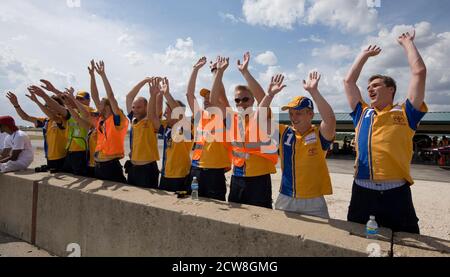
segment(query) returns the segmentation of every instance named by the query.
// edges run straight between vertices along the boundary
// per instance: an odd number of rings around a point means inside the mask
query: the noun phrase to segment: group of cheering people
[[[190,191],[190,185],[194,176],[199,181],[199,197],[225,201],[227,189],[225,173],[232,170],[228,201],[232,202],[272,208],[272,189],[271,174],[276,173],[276,163],[281,162],[282,177],[279,195],[274,205],[276,209],[329,218],[328,210],[324,195],[332,195],[332,187],[326,161],[326,153],[334,139],[336,131],[336,120],[332,108],[319,91],[318,86],[321,75],[312,71],[302,85],[311,97],[297,96],[281,108],[289,113],[291,125],[275,124],[276,133],[270,108],[273,98],[285,88],[283,74],[274,75],[266,92],[249,71],[250,53],[245,53],[242,61],[237,61],[237,67],[248,84],[235,87],[234,100],[238,111],[230,109],[222,79],[229,65],[229,58],[219,57],[209,64],[212,74],[212,89],[200,89],[199,97],[195,94],[197,75],[208,62],[203,56],[193,67],[187,88],[187,103],[192,113],[192,118],[185,116],[185,104],[171,95],[168,79],[158,77],[144,78],[126,96],[126,116],[119,105],[107,77],[104,63],[91,61],[89,68],[91,94],[84,91],[75,92],[72,87],[61,92],[48,81],[42,79],[43,86],[30,86],[28,98],[38,105],[46,117],[33,117],[24,112],[15,95],[10,91],[7,96],[21,118],[44,130],[47,165],[50,170],[124,183],[136,186],[171,191]],[[414,43],[415,32],[402,34],[397,40],[405,51],[412,72],[406,102],[395,104],[396,83],[390,76],[374,75],[369,79],[367,89],[370,103],[364,103],[357,81],[366,62],[381,52],[378,46],[369,46],[360,53],[344,80],[344,86],[355,128],[357,157],[348,220],[365,224],[371,215],[375,215],[379,225],[398,231],[419,233],[418,221],[412,200],[410,187],[413,183],[410,172],[414,133],[427,108],[424,102],[426,67]],[[130,124],[130,159],[125,164],[126,179],[120,160],[125,157],[124,144]],[[1,130],[13,136],[17,128],[13,128],[5,116],[0,121]],[[106,98],[100,98],[96,82],[96,72],[105,86]],[[314,102],[322,119],[319,126],[312,125]],[[158,147],[158,135],[162,136],[164,142],[161,169],[156,162],[161,159]],[[2,152],[1,166],[12,161],[10,148]],[[144,86],[150,87],[148,97],[137,97]],[[259,132],[263,122],[267,128],[266,132]],[[91,97],[96,108],[90,108]],[[201,96],[203,108],[197,103]],[[165,98],[167,107],[162,111]]]

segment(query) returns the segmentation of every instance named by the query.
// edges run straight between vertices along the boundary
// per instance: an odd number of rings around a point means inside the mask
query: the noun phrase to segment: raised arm
[[[178,102],[174,99],[170,92],[169,81],[167,78],[163,78],[165,79],[162,79],[161,87],[161,91],[163,95],[167,101],[168,105],[169,105],[170,109],[174,110],[176,108],[180,106]]]
[[[74,120],[76,121],[79,126],[87,130],[89,130],[92,126],[90,120],[87,120],[81,117],[80,116],[78,112],[74,109],[72,107],[70,104],[70,103],[72,100],[68,94],[69,93],[64,93],[62,99],[64,100],[63,101]]]
[[[95,71],[95,61],[93,60],[91,60],[90,64],[90,68],[88,65],[88,70],[90,77],[90,82],[91,96],[94,103],[97,109],[99,109],[100,105],[100,99],[98,89],[96,82]]]
[[[47,107],[40,102],[37,98],[36,94],[29,90],[30,91],[30,95],[26,95],[26,97],[27,97],[37,105],[46,116],[50,119],[57,121],[59,120],[59,117]]]
[[[152,122],[154,129],[155,130],[159,130],[160,124],[160,119],[158,113],[157,115],[156,103],[158,95],[159,94],[161,93],[160,86],[161,78],[157,77],[152,77],[149,83],[149,87],[150,99],[148,104],[147,105],[147,118]]]
[[[89,109],[76,99],[76,98],[73,93],[74,93],[73,89],[71,87],[70,89],[66,89],[66,90],[63,95],[63,99],[65,103],[70,103],[74,104],[77,108],[78,112],[77,115],[82,119],[88,122],[92,121],[91,115]],[[69,112],[73,113],[70,111],[74,109],[70,109],[69,108]],[[65,104],[68,108],[70,105]],[[92,127],[96,127],[93,125],[92,123]]]
[[[365,64],[370,57],[378,55],[381,51],[381,49],[375,45],[374,46],[370,45],[369,47],[361,52],[354,62],[350,70],[344,80],[344,86],[348,102],[353,112],[356,107],[358,103],[362,100],[361,92],[357,85],[358,80],[362,70]]]
[[[108,100],[110,101],[112,111],[114,115],[119,115],[120,113],[121,112],[116,99],[113,92],[112,88],[106,75],[104,62],[103,61],[99,61],[99,63],[96,63],[95,68],[96,72],[100,75],[103,81]]]
[[[54,86],[51,82],[47,80],[42,79],[39,81],[43,83],[44,84],[40,87],[59,96],[63,93],[62,92],[54,87]]]
[[[66,108],[62,106],[57,102],[46,94],[42,89],[36,86],[32,86],[28,88],[31,94],[32,93],[40,97],[45,101],[48,106],[58,114],[64,117],[68,117],[68,112]],[[61,92],[60,96],[64,95]]]
[[[424,62],[417,48],[414,43],[415,33],[414,29],[412,34],[407,33],[403,33],[398,39],[399,44],[403,47],[407,55],[408,61],[410,67],[411,73],[411,79],[409,84],[408,93],[408,97],[411,103],[416,110],[420,110],[424,100],[425,94],[425,90],[427,70]]]
[[[303,86],[306,91],[308,91],[315,103],[322,118],[322,121],[320,127],[320,133],[326,140],[331,141],[334,139],[336,132],[336,120],[335,115],[331,107],[328,103],[323,97],[320,93],[318,89],[318,84],[320,80],[321,76],[319,73],[314,71],[309,74],[309,80],[307,81],[303,80]]]
[[[258,104],[262,101],[265,95],[265,93],[262,87],[261,86],[251,74],[249,71],[248,67],[250,60],[250,54],[251,53],[247,52],[244,55],[242,65],[240,60],[237,61],[238,68],[241,73],[247,82],[249,88],[256,100],[257,100]]]
[[[33,123],[36,127],[38,119],[35,117],[31,116],[24,111],[21,107],[15,94],[9,91],[6,96],[11,103],[22,120],[27,121]]]
[[[211,91],[210,99],[212,105],[218,107],[225,113],[222,114],[225,114],[226,106],[220,99],[224,96],[221,95],[221,85],[224,73],[227,68],[228,68],[229,64],[229,58],[219,57],[217,64],[217,69],[214,75],[213,79],[213,83]]]
[[[192,112],[193,113],[200,110],[199,105],[196,99],[195,94],[196,82],[199,70],[205,65],[207,61],[206,57],[201,57],[198,61],[193,67],[191,75],[188,84],[187,91],[186,95],[188,104]]]
[[[266,94],[258,106],[261,108],[269,108],[275,95],[276,95],[286,87],[287,86],[283,84],[284,78],[285,77],[281,74],[277,74],[271,78],[271,82],[270,82],[267,95]]]
[[[126,102],[127,114],[130,114],[132,110],[132,105],[134,100],[138,94],[141,89],[150,81],[150,78],[145,78],[145,79],[141,81],[133,87],[131,91],[127,94],[126,98]]]

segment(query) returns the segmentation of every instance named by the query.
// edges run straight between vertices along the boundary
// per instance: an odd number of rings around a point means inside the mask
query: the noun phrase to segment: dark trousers
[[[390,228],[395,232],[402,232],[415,233],[419,234],[418,219],[413,205],[411,192],[409,184],[406,184],[401,187],[385,191],[380,191],[372,190],[358,186],[355,182],[353,183],[352,194],[349,208],[346,220],[362,224],[366,224],[369,219],[370,215],[376,216],[374,217],[379,226]]]
[[[214,199],[224,201],[226,200],[226,186],[225,169],[207,169],[192,167],[188,183],[190,185],[194,176],[197,177],[199,184],[199,196],[202,197]]]
[[[53,160],[47,160],[47,168],[50,170],[56,171],[58,172],[63,171],[64,166],[65,162],[65,158],[61,158],[63,159]]]
[[[159,187],[159,189],[168,191],[173,192],[181,191],[185,191],[189,194],[191,193],[191,189],[189,181],[189,175],[183,178],[167,178],[163,176],[161,176]]]
[[[110,181],[114,182],[127,183],[125,177],[123,173],[123,169],[119,159],[115,159],[110,161],[104,162],[96,162],[95,169],[95,177],[98,179]]]
[[[128,184],[139,187],[146,188],[158,188],[159,171],[156,161],[148,164],[142,165],[130,165],[127,170],[128,172]]]
[[[231,180],[231,184],[230,193],[228,199],[229,202],[239,203],[263,207],[267,208],[272,209],[272,186],[270,173],[266,175],[259,176],[253,177],[242,177],[232,176]]]
[[[69,173],[80,176],[87,176],[87,152],[85,151],[79,151],[75,152],[71,152],[67,153],[67,155],[65,159],[63,167],[63,171]]]

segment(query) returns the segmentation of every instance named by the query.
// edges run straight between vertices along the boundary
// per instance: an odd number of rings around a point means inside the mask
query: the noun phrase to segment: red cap
[[[18,129],[15,124],[13,117],[9,116],[0,116],[0,125],[4,125],[9,127],[12,131],[16,131]]]

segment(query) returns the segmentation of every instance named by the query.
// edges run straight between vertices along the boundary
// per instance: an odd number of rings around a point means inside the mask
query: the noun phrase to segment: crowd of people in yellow
[[[43,129],[47,167],[52,172],[61,172],[130,184],[134,186],[172,191],[190,191],[190,185],[194,177],[199,181],[199,196],[225,201],[227,190],[225,172],[232,170],[228,201],[272,208],[272,187],[271,174],[276,173],[276,163],[281,162],[282,177],[279,195],[274,204],[275,209],[329,218],[328,209],[324,196],[332,194],[332,185],[326,162],[326,153],[335,138],[336,121],[332,107],[319,92],[318,86],[321,76],[318,72],[311,72],[302,85],[311,97],[297,96],[280,109],[289,112],[290,126],[276,123],[270,109],[273,98],[285,88],[283,74],[274,75],[265,91],[249,71],[250,53],[245,53],[242,61],[237,61],[237,67],[248,84],[236,86],[233,98],[237,109],[232,109],[227,97],[222,79],[229,65],[229,58],[221,57],[210,63],[212,78],[212,89],[200,89],[199,96],[195,93],[198,72],[208,63],[204,56],[193,66],[186,92],[187,105],[193,113],[191,117],[185,116],[186,104],[172,97],[168,78],[148,77],[136,84],[126,96],[126,107],[120,107],[107,77],[104,62],[92,60],[88,69],[90,77],[90,93],[69,88],[62,92],[45,79],[40,86],[30,86],[28,98],[39,106],[45,117],[33,117],[22,109],[15,94],[9,91],[7,97],[21,118]],[[355,174],[348,214],[348,221],[366,223],[370,215],[376,215],[379,224],[397,231],[419,233],[418,220],[413,206],[410,187],[413,183],[409,169],[412,153],[412,139],[419,123],[427,110],[424,100],[425,91],[426,67],[414,43],[415,33],[404,33],[397,40],[405,50],[411,70],[411,79],[408,90],[408,97],[404,103],[393,104],[397,84],[390,76],[374,75],[369,79],[367,89],[370,103],[364,102],[360,90],[356,84],[364,65],[370,57],[377,56],[382,50],[376,46],[369,46],[360,53],[344,80],[344,86],[356,132],[355,138],[357,155],[355,166]],[[27,168],[31,162],[28,148],[32,149],[26,134],[16,128],[13,117],[0,117],[1,132],[7,134],[0,159],[0,172],[10,172]],[[125,141],[128,129],[130,141],[129,159],[123,167],[120,161],[125,157]],[[97,89],[96,74],[102,79],[107,97],[101,98]],[[318,126],[312,125],[315,107],[323,120]],[[149,94],[145,97],[138,97],[139,92],[148,85]],[[163,138],[164,144],[162,154],[158,149],[158,135]],[[156,163],[162,159],[161,168]],[[90,107],[92,100],[96,108]]]

